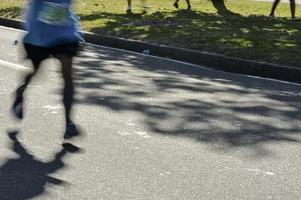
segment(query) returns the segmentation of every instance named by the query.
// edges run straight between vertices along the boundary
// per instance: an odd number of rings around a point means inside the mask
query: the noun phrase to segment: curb
[[[249,75],[275,79],[286,81],[301,83],[301,69],[293,67],[279,65],[243,59],[235,58],[219,54],[205,52],[167,46],[154,44],[127,39],[107,36],[87,32],[83,32],[86,42],[95,44],[105,46],[127,50],[141,53],[145,50],[149,50],[151,55],[162,57],[167,57],[175,60],[182,61],[198,65],[206,66],[206,67],[233,73]],[[0,25],[18,29],[23,29],[24,21],[8,19],[0,17]]]

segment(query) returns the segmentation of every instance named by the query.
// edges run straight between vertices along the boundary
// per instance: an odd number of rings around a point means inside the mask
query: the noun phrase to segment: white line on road
[[[0,28],[9,30],[21,32],[26,32],[23,30],[17,29],[3,26],[0,26]]]
[[[27,70],[31,68],[27,67],[26,67],[22,65],[9,62],[5,61],[0,59],[0,64],[2,64],[9,67],[18,69],[22,68],[20,69],[27,69]]]
[[[142,53],[130,51],[129,50],[119,49],[111,47],[104,46],[92,44],[90,43],[85,43],[87,44],[95,47],[102,48],[110,50],[119,51],[133,54],[146,56],[149,57],[167,61],[172,62],[179,63],[177,64],[182,64],[198,68],[205,70],[209,70],[218,72],[226,74],[231,74],[237,76],[244,76],[259,79],[263,80],[267,80],[271,81],[278,82],[286,84],[290,84],[298,86],[301,86],[301,84],[297,83],[279,80],[270,78],[266,78],[262,77],[249,75],[239,74],[228,72],[218,70],[207,67],[205,67],[198,65],[182,61],[175,60],[168,58],[160,57],[152,55],[147,55]],[[96,51],[98,51],[100,52],[101,50],[96,49]]]

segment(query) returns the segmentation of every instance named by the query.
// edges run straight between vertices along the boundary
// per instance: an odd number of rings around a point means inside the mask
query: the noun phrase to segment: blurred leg
[[[72,74],[72,65],[73,57],[69,55],[56,55],[56,57],[60,60],[62,67],[62,73],[64,81],[63,99],[63,103],[65,108],[65,110],[66,130],[64,136],[65,139],[80,135],[80,132],[76,126],[72,121],[70,116],[72,108],[74,92],[74,88]]]
[[[173,5],[174,7],[178,9],[179,7],[178,3],[179,1],[179,0],[175,0],[174,4]]]
[[[33,59],[32,61],[33,65],[33,71],[25,75],[24,81],[23,81],[22,85],[19,86],[17,90],[17,94],[20,96],[22,96],[27,86],[30,82],[32,78],[37,72],[40,66],[41,62],[41,60],[37,59],[38,60]]]
[[[73,101],[74,92],[74,88],[72,74],[72,60],[73,60],[72,56],[64,55],[55,56],[60,60],[62,68],[62,74],[64,82],[63,97],[63,102],[65,110],[65,114],[66,124],[70,123],[71,121],[70,117]]]
[[[22,119],[23,117],[23,95],[26,89],[32,78],[37,72],[39,68],[42,61],[47,58],[47,55],[41,51],[39,55],[37,52],[36,47],[35,47],[28,45],[26,46],[25,44],[25,48],[29,57],[30,57],[33,65],[33,71],[25,75],[24,79],[21,85],[17,88],[15,96],[15,99],[12,108],[12,110],[17,118]]]

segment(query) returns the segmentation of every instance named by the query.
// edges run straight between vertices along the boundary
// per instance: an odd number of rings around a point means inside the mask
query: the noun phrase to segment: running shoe
[[[16,117],[17,118],[21,120],[22,118],[23,120],[23,99],[20,95],[16,94],[16,97],[11,109],[11,110],[14,114]]]
[[[80,148],[70,143],[63,143],[62,145],[65,151],[69,152],[70,153],[74,153],[79,152],[82,150]]]
[[[66,130],[64,136],[65,139],[68,139],[73,137],[81,135],[80,134],[80,132],[76,126],[73,122],[68,122],[66,126]]]

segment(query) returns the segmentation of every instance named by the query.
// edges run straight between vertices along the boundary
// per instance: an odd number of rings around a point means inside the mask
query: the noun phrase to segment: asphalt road
[[[87,45],[79,57],[75,59],[74,77],[77,91],[74,112],[74,119],[81,127],[86,135],[70,142],[81,149],[80,153],[68,153],[62,149],[64,126],[63,110],[60,93],[62,84],[60,69],[55,60],[45,62],[37,77],[33,80],[26,93],[25,118],[22,122],[15,121],[9,111],[12,99],[12,92],[19,83],[21,75],[29,70],[20,66],[29,66],[29,63],[23,62],[20,55],[21,47],[12,45],[15,40],[20,38],[22,33],[1,27],[0,32],[0,131],[0,199],[154,199],[255,200],[268,199],[299,200],[301,195],[301,142],[301,86],[294,84],[256,78],[210,70],[186,64],[106,48]]]

